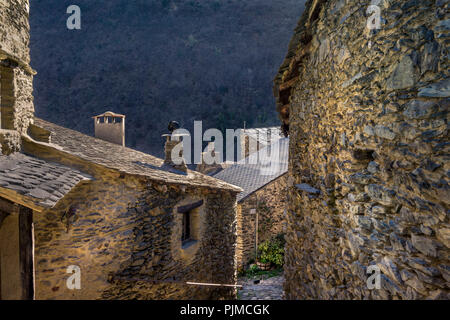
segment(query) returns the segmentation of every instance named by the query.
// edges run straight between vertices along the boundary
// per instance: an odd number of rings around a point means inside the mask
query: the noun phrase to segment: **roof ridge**
[[[34,125],[43,127],[51,132],[52,143],[42,143],[44,144],[92,163],[108,168],[114,169],[128,174],[135,175],[144,176],[154,180],[175,184],[189,185],[214,189],[224,189],[236,192],[242,192],[241,188],[213,177],[205,175],[196,171],[188,170],[186,174],[164,165],[164,160],[155,156],[133,149],[114,144],[85,134],[75,130],[64,127],[58,125],[36,117]]]
[[[276,179],[285,174],[288,170],[289,142],[289,138],[281,138],[274,143],[263,148],[216,174],[213,177],[238,186],[245,190],[238,195],[238,201],[241,201],[246,198],[251,194],[259,190]],[[273,164],[271,159],[272,153],[271,151],[269,158],[266,157],[268,153],[268,149],[272,148],[278,144],[281,146],[279,150],[279,157],[275,169],[271,168]],[[248,158],[256,158],[256,163],[252,163]],[[270,166],[267,166],[267,163],[269,159]],[[267,160],[262,161],[265,157]]]

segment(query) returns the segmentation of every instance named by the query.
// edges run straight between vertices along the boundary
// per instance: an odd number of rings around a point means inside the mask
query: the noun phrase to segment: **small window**
[[[181,240],[183,245],[187,243],[192,240],[191,237],[191,212],[189,211],[184,213],[183,212],[182,231],[182,235]]]
[[[113,117],[106,117],[107,119],[107,123],[113,123]]]
[[[177,212],[181,215],[181,245],[183,249],[185,249],[196,243],[200,237],[199,234],[199,208],[204,204],[203,200],[201,200],[196,202],[181,206],[177,208]]]
[[[13,68],[2,66],[0,64],[0,129],[5,129],[14,130],[14,125],[12,121],[13,117],[14,107],[14,98],[15,94],[14,89],[14,72]]]
[[[122,123],[122,118],[120,117],[115,117],[114,119],[114,123]]]

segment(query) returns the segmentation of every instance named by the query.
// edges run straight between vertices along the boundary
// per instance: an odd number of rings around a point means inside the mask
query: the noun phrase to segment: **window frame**
[[[203,206],[205,200],[201,200],[184,205],[177,208],[177,213],[182,215],[181,220],[181,235],[178,239],[178,241],[181,241],[181,248],[185,249],[196,243],[198,241],[196,233],[196,225],[193,220],[198,212],[199,208]]]

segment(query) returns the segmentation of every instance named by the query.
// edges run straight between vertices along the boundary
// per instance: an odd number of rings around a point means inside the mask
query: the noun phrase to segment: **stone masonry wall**
[[[237,249],[237,264],[239,269],[244,268],[251,260],[255,259],[255,240],[256,214],[250,213],[252,209],[256,209],[258,213],[258,244],[270,239],[283,232],[285,225],[285,219],[286,195],[287,191],[286,188],[287,174],[275,180],[239,203],[237,217],[238,232]]]
[[[34,212],[35,239],[36,299],[207,299],[234,298],[234,291],[229,289],[218,289],[209,287],[189,286],[179,283],[188,281],[233,284],[236,280],[234,260],[235,248],[235,197],[225,192],[161,185],[128,176],[105,174],[92,182],[85,183],[69,193],[54,209],[40,213]],[[181,221],[175,211],[176,206],[190,199],[195,200],[204,199],[205,203],[199,218],[203,228],[196,244],[186,250],[181,248]],[[66,270],[71,264],[81,268],[81,290],[69,290],[66,285],[69,275]],[[163,280],[152,284],[147,280]],[[76,209],[74,214],[69,211],[71,207]]]
[[[33,88],[32,84],[34,72],[29,65],[30,60],[29,45],[30,38],[29,35],[28,11],[29,5],[28,0],[0,0],[0,147],[2,147],[3,153],[10,153],[20,149],[20,145],[17,141],[16,136],[27,133],[28,126],[32,123],[34,112],[33,98],[32,94]],[[15,134],[11,131],[18,132]]]
[[[13,125],[15,130],[22,134],[26,134],[29,126],[33,121],[34,116],[33,89],[33,76],[21,68],[14,68],[14,92],[15,96],[13,116]]]
[[[33,92],[33,75],[20,66],[13,63],[8,63],[6,67],[0,60],[0,147],[2,147],[4,153],[9,153],[20,149],[20,145],[15,137],[27,133],[30,124],[32,124],[34,115]]]
[[[319,1],[309,1],[291,45],[292,50],[277,79],[275,87],[280,115],[290,135],[290,157],[285,268],[285,291],[288,299],[449,299],[450,271],[449,176],[449,151],[448,116],[450,91],[449,46],[450,17],[448,1],[437,0],[405,1],[373,1],[381,10],[381,29],[370,31],[366,26],[370,14],[365,14],[371,1],[345,0]],[[367,267],[377,265],[381,271],[381,288],[370,290],[367,285]]]
[[[0,56],[2,51],[15,57],[19,60],[28,65],[30,61],[29,44],[30,39],[29,32],[29,0],[0,0]]]

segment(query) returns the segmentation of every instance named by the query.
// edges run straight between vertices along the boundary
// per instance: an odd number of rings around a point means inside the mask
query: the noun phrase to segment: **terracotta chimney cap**
[[[119,114],[109,111],[108,111],[104,113],[93,117],[91,118],[106,117],[104,116],[113,117],[117,117],[124,118],[127,116],[120,114]]]

